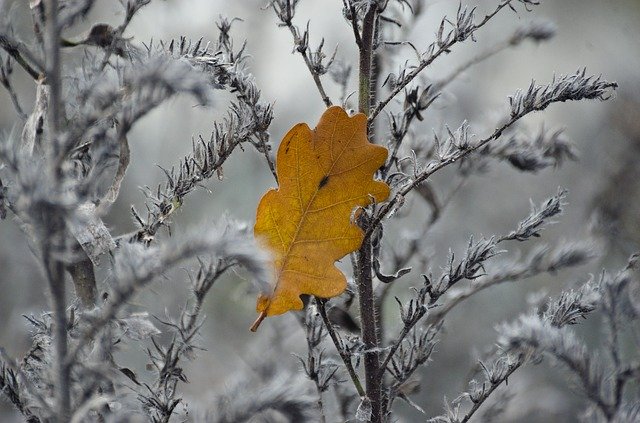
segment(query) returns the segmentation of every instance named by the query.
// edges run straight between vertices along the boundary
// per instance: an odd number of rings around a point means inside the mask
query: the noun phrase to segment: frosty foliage
[[[314,399],[309,391],[305,380],[298,374],[281,371],[269,376],[273,378],[256,391],[256,383],[251,383],[251,379],[238,380],[236,385],[230,387],[225,395],[219,397],[209,406],[209,410],[202,421],[209,423],[224,423],[258,421],[273,422],[297,422],[314,421]]]
[[[14,105],[17,129],[0,142],[0,220],[12,219],[23,232],[48,283],[50,309],[27,316],[31,348],[18,359],[0,349],[0,394],[27,422],[182,421],[234,422],[397,421],[397,399],[425,415],[426,422],[498,421],[519,395],[506,381],[525,365],[557,365],[585,398],[584,421],[632,422],[640,419],[638,350],[624,348],[640,316],[640,288],[637,253],[616,275],[605,272],[539,302],[512,322],[497,325],[497,339],[470,374],[465,391],[452,400],[445,399],[442,415],[428,416],[416,393],[434,395],[436,382],[419,378],[424,366],[439,366],[438,341],[456,332],[447,326],[449,313],[477,293],[541,275],[584,264],[600,253],[599,246],[585,239],[548,245],[535,243],[562,214],[569,194],[559,187],[504,234],[471,235],[464,249],[438,245],[449,253],[445,262],[434,262],[429,254],[428,231],[441,219],[460,185],[486,171],[491,161],[506,161],[513,171],[533,173],[579,159],[577,149],[560,129],[529,131],[519,125],[522,118],[558,102],[609,99],[618,84],[580,70],[516,92],[505,101],[508,109],[496,122],[442,124],[424,141],[414,131],[462,73],[502,51],[552,39],[557,29],[553,23],[538,20],[522,24],[519,18],[536,8],[538,0],[495,0],[483,16],[476,7],[460,4],[453,15],[440,18],[433,43],[417,46],[406,37],[426,7],[420,0],[342,0],[342,16],[359,54],[356,59],[326,46],[319,29],[299,14],[299,0],[271,0],[265,9],[280,27],[292,34],[293,52],[301,57],[321,98],[304,95],[305,100],[334,104],[324,86],[330,78],[340,87],[339,104],[368,113],[371,141],[388,146],[389,158],[376,174],[393,188],[389,201],[353,213],[366,235],[361,249],[351,257],[353,271],[346,294],[334,299],[304,298],[306,311],[296,314],[298,325],[275,330],[267,351],[261,349],[247,369],[234,371],[204,403],[185,401],[183,387],[190,381],[187,362],[199,359],[205,302],[214,285],[229,271],[239,269],[261,292],[269,291],[268,257],[259,247],[247,226],[224,215],[190,230],[171,233],[172,217],[207,180],[223,181],[223,164],[240,150],[254,150],[277,180],[269,127],[277,114],[258,88],[248,66],[250,47],[231,36],[235,19],[219,18],[217,39],[140,40],[126,30],[152,0],[122,0],[118,26],[88,22],[95,0],[33,0],[15,5],[31,15],[34,29],[25,40],[11,18],[15,11],[0,3],[0,83]],[[131,207],[132,227],[110,229],[103,221],[118,198],[131,158],[128,134],[140,120],[175,96],[189,96],[199,107],[209,107],[223,90],[233,98],[209,135],[192,138],[191,151],[164,172],[163,181],[153,188],[145,187],[143,212]],[[483,28],[511,9],[520,26],[437,81],[421,79],[426,68],[464,43],[473,43]],[[132,300],[183,265],[189,280],[185,305],[160,317],[131,306]],[[402,248],[393,249],[385,236],[410,210],[428,211],[421,228],[409,228]],[[589,343],[573,327],[595,314],[601,317],[603,342]],[[447,168],[461,183],[445,196],[433,187],[433,176]],[[29,106],[14,84],[17,71],[34,81],[35,97]],[[118,352],[132,346],[146,363],[144,375],[136,373],[134,364],[118,360]],[[71,40],[64,37],[79,25],[89,23],[87,34]],[[393,286],[397,311],[386,312]],[[305,353],[291,354],[292,337]],[[66,292],[65,278],[72,280],[75,293]],[[352,86],[351,76],[357,72],[358,86]],[[401,284],[412,279],[412,290]],[[525,245],[522,255],[515,246]]]

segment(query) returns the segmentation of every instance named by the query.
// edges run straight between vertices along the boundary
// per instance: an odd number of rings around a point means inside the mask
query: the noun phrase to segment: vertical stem
[[[374,20],[373,41],[371,59],[371,64],[369,88],[369,107],[372,108],[372,106],[376,104],[378,97],[379,88],[378,81],[379,79],[381,62],[379,53],[377,50],[377,41],[379,37],[380,23],[379,16],[376,16]],[[377,143],[377,128],[375,120],[368,121],[368,135],[370,142]]]
[[[47,29],[46,50],[47,68],[46,81],[50,88],[49,122],[51,126],[52,132],[51,148],[56,149],[57,141],[55,138],[59,135],[61,120],[61,83],[60,72],[61,72],[59,39],[60,39],[60,29],[58,25],[58,0],[48,0],[47,4]]]
[[[60,211],[53,209],[49,216],[42,216],[42,222],[46,229],[42,251],[44,263],[50,288],[55,321],[54,326],[54,342],[56,355],[55,370],[56,413],[58,422],[65,422],[70,420],[70,367],[66,364],[67,352],[67,334],[66,301],[64,265],[58,257],[65,244],[65,223]],[[60,37],[60,29],[58,21],[58,0],[47,0],[46,5],[46,81],[50,88],[50,101],[48,110],[50,130],[50,138],[48,142],[47,149],[51,175],[55,190],[59,193],[61,189],[61,169],[56,165],[59,152],[59,138],[62,121],[61,80],[61,66],[59,41]]]
[[[376,6],[372,4],[364,17],[361,41],[359,64],[359,111],[368,116],[370,111],[372,74],[372,61],[373,39],[375,22]]]
[[[367,396],[371,403],[372,408],[371,423],[382,423],[382,392],[381,379],[379,375],[380,360],[378,351],[379,345],[377,326],[377,320],[372,282],[371,259],[372,250],[370,240],[366,238],[358,253],[357,266],[357,282],[359,298],[361,325],[361,335],[366,351],[364,357],[364,362],[366,389]],[[373,1],[363,19],[359,63],[359,111],[368,116],[371,108],[373,73],[373,46],[377,6]],[[367,130],[370,131],[371,124]]]
[[[378,350],[379,344],[377,326],[377,320],[374,297],[372,282],[371,261],[371,246],[369,241],[365,241],[359,251],[358,258],[359,273],[358,284],[359,300],[361,324],[361,335],[366,351],[364,357],[365,379],[367,396],[371,402],[372,410],[371,423],[382,423],[382,390],[380,374],[380,359]]]
[[[66,363],[67,349],[67,329],[64,267],[62,263],[55,258],[56,252],[60,247],[54,240],[60,239],[59,234],[54,233],[60,231],[60,226],[52,222],[47,241],[43,248],[44,262],[52,299],[52,305],[55,321],[53,330],[55,351],[55,378],[56,406],[57,422],[64,422],[69,421],[70,415],[70,376],[69,367]],[[62,219],[55,219],[60,223]]]
[[[316,384],[317,391],[318,397],[317,403],[319,411],[320,417],[320,423],[326,423],[326,418],[324,412],[324,407],[323,403],[322,392],[318,385]]]

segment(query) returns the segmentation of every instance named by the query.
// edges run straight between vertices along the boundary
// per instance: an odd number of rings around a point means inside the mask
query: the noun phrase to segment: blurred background
[[[532,134],[543,126],[549,129],[565,128],[565,135],[576,144],[580,160],[533,174],[517,173],[506,163],[493,163],[487,173],[464,184],[424,243],[430,266],[437,275],[450,249],[462,253],[470,235],[477,236],[508,233],[530,210],[529,198],[538,204],[562,186],[569,191],[566,213],[543,233],[543,241],[552,244],[563,241],[592,239],[604,253],[590,265],[488,290],[463,304],[451,314],[431,365],[422,371],[422,390],[414,399],[431,416],[440,414],[444,396],[452,400],[466,387],[465,378],[481,352],[494,345],[496,324],[511,320],[528,309],[528,297],[539,292],[551,295],[606,268],[615,272],[640,243],[640,50],[640,0],[549,0],[529,13],[520,8],[518,15],[507,10],[476,34],[477,41],[463,43],[424,72],[431,81],[446,76],[453,67],[512,34],[517,27],[533,20],[548,19],[557,25],[557,36],[542,45],[526,42],[466,71],[446,92],[412,134],[414,139],[427,138],[446,124],[455,129],[466,119],[480,138],[506,113],[507,97],[533,80],[547,84],[555,74],[568,74],[586,66],[588,74],[599,74],[621,85],[612,101],[558,104],[523,121]],[[278,28],[272,11],[264,7],[267,1],[205,0],[169,0],[152,2],[132,23],[127,33],[137,43],[180,37],[216,39],[218,16],[237,17],[232,33],[238,46],[245,40],[252,58],[249,64],[265,101],[275,102],[275,116],[270,131],[275,146],[291,125],[302,121],[314,126],[325,107],[300,56],[293,54],[291,35],[286,28]],[[269,350],[285,366],[300,366],[292,353],[305,351],[304,335],[292,314],[266,320],[255,335],[247,330],[255,316],[255,294],[242,274],[231,274],[217,284],[207,304],[207,316],[200,345],[205,349],[185,372],[191,382],[183,388],[186,402],[206,405],[208,400],[226,389],[234,378],[251,375]],[[216,91],[219,96],[213,108],[196,108],[190,98],[177,98],[152,113],[135,127],[129,139],[133,157],[119,199],[105,220],[115,236],[135,229],[128,210],[132,204],[142,211],[145,198],[139,187],[153,187],[165,179],[157,164],[168,169],[191,150],[191,137],[208,136],[216,119],[222,117],[231,97]],[[29,347],[29,328],[22,314],[39,314],[47,308],[46,284],[20,228],[10,217],[0,223],[0,344],[17,357]],[[237,151],[224,168],[224,180],[209,180],[205,188],[191,194],[173,220],[172,233],[216,221],[226,213],[252,226],[258,199],[274,182],[262,158],[254,150]],[[575,421],[585,402],[548,361],[524,368],[508,380],[514,399],[501,421],[528,422]],[[341,14],[341,0],[304,0],[294,20],[299,27],[309,21],[312,47],[324,36],[329,51],[338,44],[337,59],[358,68],[351,29]],[[158,315],[175,315],[188,296],[188,279],[184,271],[176,271],[136,298],[134,306],[145,306]],[[455,16],[457,1],[424,1],[426,9],[406,36],[421,52],[432,40],[443,15]],[[417,198],[409,200],[415,207],[410,215],[388,226],[387,246],[402,248],[404,231],[418,226],[428,210]],[[119,2],[100,0],[87,23],[67,38],[80,37],[97,21],[118,25],[123,16]],[[0,133],[22,130],[8,95],[0,89]],[[408,288],[422,283],[420,274],[430,270],[416,265],[411,273],[394,283],[393,295],[408,296]],[[5,1],[4,13],[11,4],[26,39],[30,24],[26,1]],[[31,105],[35,94],[33,83],[16,69],[16,83],[23,105]],[[144,375],[145,356],[143,344],[122,353],[131,366]],[[594,346],[602,340],[597,319],[576,329]],[[408,47],[390,61],[382,63],[382,76],[415,57]],[[423,415],[398,401],[398,421],[423,421]],[[452,178],[446,172],[434,180],[433,189],[444,196],[453,186]],[[390,302],[383,316],[390,332],[399,326],[397,310]],[[0,422],[17,420],[8,403],[0,401]],[[323,78],[330,97],[337,101],[341,90],[328,75]],[[478,16],[494,8],[497,0],[469,1],[478,7]],[[530,245],[510,245],[504,258],[513,257]],[[385,139],[387,118],[381,115],[378,139]],[[353,72],[348,91],[358,89]]]

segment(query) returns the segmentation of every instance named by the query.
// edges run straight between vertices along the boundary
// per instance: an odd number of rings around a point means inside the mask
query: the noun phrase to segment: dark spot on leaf
[[[329,177],[330,176],[326,175],[320,180],[319,184],[318,189],[320,189],[326,185],[329,179]]]

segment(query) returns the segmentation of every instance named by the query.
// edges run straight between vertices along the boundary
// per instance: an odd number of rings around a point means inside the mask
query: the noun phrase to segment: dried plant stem
[[[369,116],[371,99],[372,68],[373,38],[375,28],[376,12],[376,7],[372,4],[364,17],[363,24],[359,60],[359,112]],[[371,117],[370,122],[373,120]]]
[[[524,362],[523,361],[519,361],[511,366],[505,375],[501,379],[498,383],[493,383],[486,389],[485,393],[482,398],[478,401],[473,403],[473,405],[460,421],[463,423],[467,423],[471,418],[485,402],[493,392],[501,385],[503,381],[506,382],[511,375],[517,370],[519,369]]]
[[[414,326],[410,325],[405,325],[395,341],[393,343],[390,350],[385,357],[380,367],[379,372],[379,377],[383,379],[387,366],[406,337]]]
[[[368,116],[371,123],[379,113],[385,108],[387,104],[401,92],[427,67],[440,56],[449,52],[452,46],[460,42],[457,37],[453,37],[450,41],[441,46],[435,51],[419,62],[413,70],[393,89],[389,95],[378,103]],[[488,22],[504,8],[510,5],[513,0],[503,0],[494,11],[486,15],[479,23],[475,24],[469,34],[469,36],[482,27]]]
[[[382,380],[379,376],[380,359],[378,351],[379,345],[374,293],[372,283],[371,257],[372,251],[370,238],[366,236],[357,256],[357,286],[359,297],[359,310],[361,322],[361,335],[366,351],[364,355],[366,394],[371,404],[371,423],[382,423]],[[369,117],[371,101],[371,85],[373,81],[373,47],[377,8],[376,4],[371,4],[363,19],[361,41],[359,56],[359,111]],[[370,119],[369,132],[372,127]]]
[[[49,0],[47,3],[47,29],[48,33],[47,48],[47,68],[46,81],[50,88],[50,102],[48,112],[52,131],[50,143],[52,148],[56,148],[57,142],[55,138],[61,130],[62,113],[61,88],[61,69],[60,48],[58,42],[60,35],[60,29],[58,25],[58,0]]]
[[[312,62],[306,49],[300,48],[295,49],[300,53],[313,79],[319,93],[326,107],[330,107],[332,103],[325,90],[318,72],[314,68]],[[295,46],[301,46],[303,43],[297,29],[292,22],[290,18],[285,24],[290,31],[294,39]],[[291,5],[288,1],[287,6],[291,9]],[[292,16],[290,10],[288,16]]]
[[[3,33],[0,33],[0,47],[8,53],[34,80],[38,80],[41,74],[40,70],[42,67],[39,61],[32,55],[30,51],[23,43],[16,40]]]
[[[326,419],[323,409],[324,411],[323,405],[322,394],[323,393],[318,390],[318,405],[320,412],[320,422],[322,423],[326,423]]]
[[[527,267],[516,272],[492,277],[488,277],[479,282],[476,282],[452,298],[439,305],[425,320],[425,325],[435,325],[443,321],[448,313],[458,305],[475,294],[481,291],[502,283],[509,282],[514,282],[532,277],[544,272],[548,272],[552,269],[534,269]]]
[[[270,171],[273,176],[276,183],[278,183],[278,178],[275,166],[274,158],[270,156],[269,148],[268,147],[269,137],[266,132],[262,132],[257,136],[261,145],[263,154],[268,165]]]
[[[157,275],[154,271],[149,271],[142,275],[137,275],[136,279],[130,279],[121,281],[121,285],[115,288],[111,295],[110,300],[102,306],[101,314],[94,319],[89,327],[77,335],[76,341],[67,355],[66,364],[70,367],[77,363],[80,352],[92,342],[102,329],[109,325],[116,317],[121,308],[140,290],[152,282]],[[174,248],[163,257],[162,262],[165,268],[170,268],[189,257],[194,257],[207,251],[211,251],[211,245],[206,242],[200,241],[187,244]]]
[[[382,422],[382,389],[381,384],[382,380],[379,376],[380,368],[379,345],[375,304],[372,282],[371,261],[371,246],[370,242],[365,242],[359,250],[358,257],[359,272],[360,276],[357,282],[359,295],[360,314],[362,331],[361,336],[366,350],[364,354],[366,393],[371,403],[372,410],[371,423]]]
[[[373,219],[365,236],[365,242],[371,235],[374,228],[381,223],[384,218],[388,215],[398,202],[402,196],[406,195],[416,187],[428,179],[432,175],[441,169],[465,157],[501,136],[503,132],[523,116],[518,116],[511,119],[495,130],[492,134],[476,143],[475,145],[445,160],[440,161],[429,167],[422,172],[412,181],[399,190],[396,196],[383,205],[377,216]]]
[[[10,78],[10,74],[11,72],[10,67],[12,66],[10,62],[11,59],[7,59],[6,65],[0,62],[0,83],[6,90],[9,95],[14,107],[14,109],[18,116],[22,121],[26,121],[28,115],[24,111],[22,107],[17,93],[14,88]]]
[[[350,357],[344,350],[333,325],[328,318],[325,305],[326,301],[325,299],[317,298],[317,303],[319,312],[330,336],[339,354],[343,361],[351,379],[360,397],[364,397],[366,393],[362,386],[359,378],[353,367]]]
[[[345,10],[348,10],[350,16],[349,20],[351,23],[354,35],[354,39],[358,48],[361,48],[362,43],[359,30],[358,25],[357,13],[354,6],[350,0],[343,0],[343,5]]]
[[[55,359],[56,384],[55,388],[57,405],[56,409],[57,421],[61,422],[68,421],[70,414],[70,367],[65,363],[68,349],[67,340],[66,299],[64,271],[63,264],[52,256],[56,254],[52,251],[54,248],[50,241],[59,237],[50,233],[48,245],[44,245],[44,262],[52,299],[55,322],[54,329],[54,341],[56,354]],[[60,230],[59,225],[51,224],[53,231]]]
[[[67,332],[65,278],[64,265],[57,256],[58,250],[64,246],[65,234],[65,223],[60,211],[53,209],[50,217],[41,216],[47,229],[42,244],[42,251],[45,269],[51,293],[55,322],[54,328],[55,362],[55,373],[56,411],[57,421],[62,422],[69,421],[71,412],[70,399],[70,368],[66,363],[68,345]],[[50,135],[48,150],[52,163],[57,163],[59,143],[57,138],[60,133],[63,113],[61,82],[61,65],[59,40],[60,36],[60,28],[58,22],[58,0],[50,0],[46,3],[47,9],[47,70],[46,79],[50,89],[49,119]],[[51,170],[56,189],[60,188],[61,182],[61,169],[56,165]]]
[[[464,72],[470,68],[485,61],[490,58],[514,45],[509,38],[491,47],[487,50],[465,62],[456,68],[448,75],[436,83],[435,88],[435,92],[441,91],[460,76]]]

